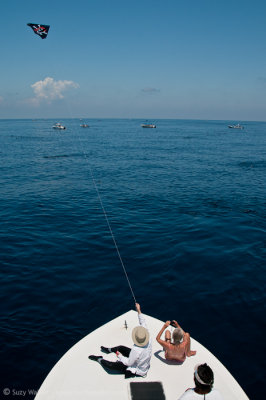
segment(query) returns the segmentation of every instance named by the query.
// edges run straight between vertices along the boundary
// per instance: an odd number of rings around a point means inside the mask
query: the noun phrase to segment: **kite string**
[[[108,226],[112,239],[118,255],[120,261],[126,278],[131,292],[133,298],[135,303],[136,303],[136,299],[126,270],[125,267],[124,263],[119,250],[115,237],[113,232],[104,206],[94,177],[93,172],[90,166],[91,165],[88,165],[93,183],[99,199],[100,204]],[[88,162],[87,157],[87,156],[85,156],[85,157]]]
[[[113,241],[116,251],[122,267],[129,287],[133,298],[135,304],[137,302],[126,270],[124,263],[117,244],[111,225],[101,197],[100,192],[96,183],[96,181],[91,167],[86,153],[85,152],[79,135],[77,135],[80,144],[81,150],[86,161],[89,169],[92,181],[98,197],[103,213]],[[76,132],[76,129],[73,130]]]

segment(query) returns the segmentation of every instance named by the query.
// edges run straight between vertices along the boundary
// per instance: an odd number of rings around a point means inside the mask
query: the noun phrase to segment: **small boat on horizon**
[[[239,123],[235,125],[228,125],[228,128],[237,129],[244,129],[243,125],[242,127]]]
[[[88,128],[89,126],[89,125],[84,123],[79,125],[81,126],[79,127]]]
[[[66,128],[66,127],[59,123],[55,123],[52,128],[54,129],[65,130]]]
[[[141,127],[144,128],[156,128],[156,125],[154,124],[141,124]]]

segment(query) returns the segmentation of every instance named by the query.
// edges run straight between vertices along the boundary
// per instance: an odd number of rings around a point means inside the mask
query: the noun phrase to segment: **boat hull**
[[[130,382],[162,382],[165,395],[167,400],[177,400],[187,388],[194,386],[193,375],[195,364],[207,362],[215,372],[215,386],[223,396],[224,400],[247,400],[248,398],[237,382],[218,359],[197,341],[191,338],[191,348],[197,351],[196,356],[187,358],[183,365],[170,361],[166,361],[160,345],[156,342],[155,337],[162,326],[163,322],[150,316],[144,315],[153,340],[153,352],[150,370],[145,378],[137,378],[125,379],[123,375],[109,374],[97,363],[88,359],[89,354],[101,355],[105,358],[114,361],[117,357],[113,354],[103,354],[100,350],[101,345],[111,347],[120,344],[132,346],[131,332],[137,323],[137,312],[129,311],[92,332],[75,345],[62,357],[51,371],[43,383],[35,398],[37,400],[69,399],[82,400],[88,399],[99,400],[106,400],[106,396],[112,400],[122,400],[129,399]],[[127,330],[125,326],[126,320]]]
[[[239,125],[228,125],[228,128],[235,129],[240,129],[240,130],[244,129],[244,127]]]
[[[53,129],[64,130],[67,128],[59,123],[55,123],[57,124],[53,125]]]
[[[156,128],[156,125],[152,124],[142,124],[142,126],[141,124],[142,128]]]

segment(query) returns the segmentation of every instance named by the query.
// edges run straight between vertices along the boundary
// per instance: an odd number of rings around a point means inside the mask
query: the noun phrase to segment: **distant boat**
[[[63,130],[67,128],[59,123],[56,123],[53,125],[53,129],[56,129]]]
[[[80,127],[87,128],[90,126],[87,124],[81,124]]]
[[[244,129],[244,127],[239,124],[235,124],[237,125],[228,125],[228,128],[239,129]]]
[[[141,124],[141,127],[146,128],[156,128],[156,125],[152,124]]]

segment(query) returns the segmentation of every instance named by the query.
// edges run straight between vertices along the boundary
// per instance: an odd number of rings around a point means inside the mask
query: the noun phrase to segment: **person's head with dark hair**
[[[198,390],[203,393],[207,393],[211,391],[214,381],[214,375],[212,370],[206,363],[204,364],[196,365],[194,375],[194,380],[196,387],[196,389],[200,389]]]

